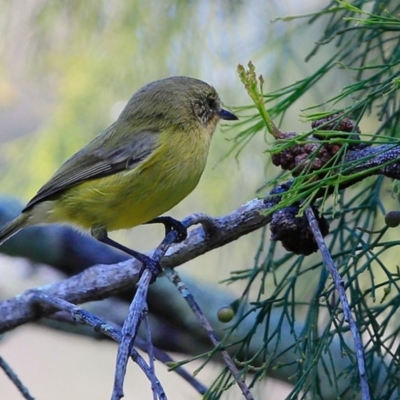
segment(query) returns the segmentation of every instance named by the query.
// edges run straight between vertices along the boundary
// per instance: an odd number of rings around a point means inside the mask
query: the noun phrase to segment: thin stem
[[[362,400],[370,400],[370,394],[367,374],[365,366],[364,351],[361,337],[354,319],[351,312],[344,285],[344,282],[336,267],[319,228],[318,222],[311,207],[307,207],[305,212],[314,236],[325,263],[333,279],[336,290],[338,291],[340,300],[342,305],[345,318],[349,325],[352,334],[355,347],[358,368],[361,384],[361,388]]]
[[[254,399],[250,391],[233,361],[227,351],[222,348],[222,345],[217,336],[214,330],[202,311],[200,307],[184,283],[174,269],[170,268],[166,268],[165,273],[168,278],[177,288],[180,292],[205,330],[211,342],[215,347],[220,349],[220,353],[224,360],[224,361],[231,373],[241,390],[246,400],[254,400]]]

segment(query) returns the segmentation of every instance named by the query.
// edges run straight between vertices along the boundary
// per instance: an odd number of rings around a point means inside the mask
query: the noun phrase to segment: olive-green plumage
[[[109,231],[133,227],[152,220],[177,204],[196,187],[206,164],[211,137],[220,119],[232,120],[237,119],[233,114],[221,109],[220,101],[214,88],[199,80],[187,77],[171,77],[148,84],[133,95],[115,123],[95,138],[77,153],[66,161],[23,210],[21,215],[0,230],[0,244],[24,227],[44,223],[64,222],[95,231]]]

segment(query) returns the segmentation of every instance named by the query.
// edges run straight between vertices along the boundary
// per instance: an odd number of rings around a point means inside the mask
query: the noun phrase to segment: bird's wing
[[[159,140],[160,132],[157,130],[145,129],[129,135],[124,139],[120,139],[116,147],[109,144],[115,142],[114,133],[112,130],[95,138],[86,146],[64,163],[52,177],[38,192],[30,201],[22,211],[26,211],[38,203],[44,200],[49,199],[54,195],[68,188],[84,181],[111,175],[127,169],[133,169],[155,151],[159,144]]]

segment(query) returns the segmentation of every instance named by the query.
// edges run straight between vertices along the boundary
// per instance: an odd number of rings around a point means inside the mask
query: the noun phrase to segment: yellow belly
[[[166,157],[170,162],[165,163],[165,154],[160,157],[156,157],[139,168],[128,170],[106,177],[87,181],[67,189],[59,198],[52,202],[48,222],[68,222],[89,229],[93,227],[104,227],[109,231],[130,228],[144,223],[166,212],[182,200],[195,188],[199,181],[205,166],[208,153],[208,146],[203,151],[189,152],[180,159]]]

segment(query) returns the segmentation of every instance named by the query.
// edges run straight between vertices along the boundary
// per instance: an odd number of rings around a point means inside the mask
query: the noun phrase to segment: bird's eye
[[[208,98],[207,101],[207,103],[209,107],[211,110],[215,110],[216,108],[216,100],[213,98]]]

